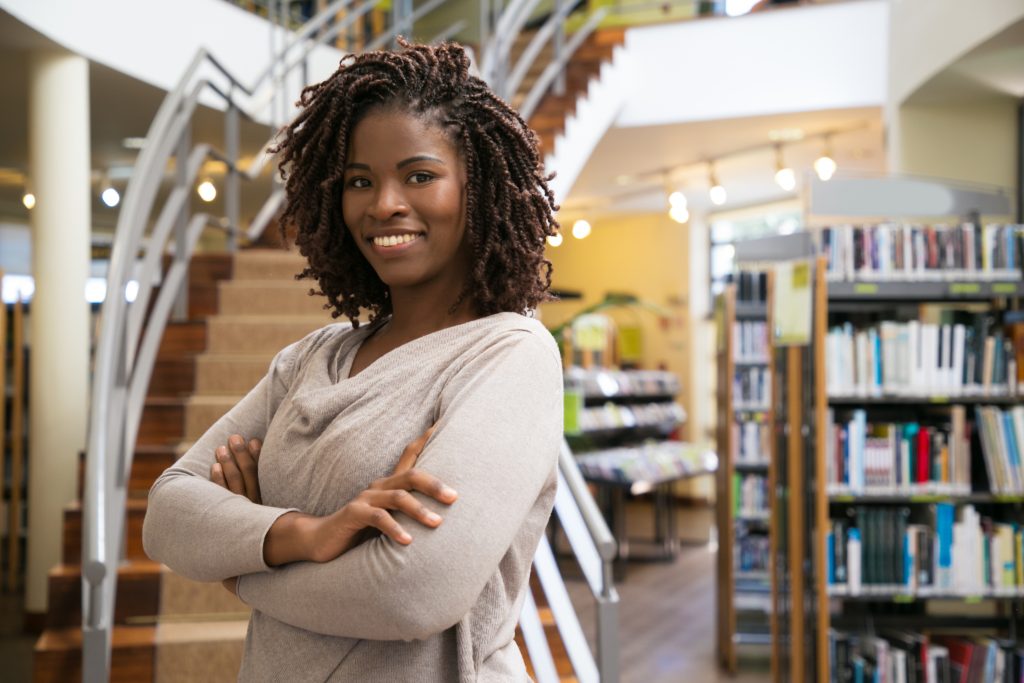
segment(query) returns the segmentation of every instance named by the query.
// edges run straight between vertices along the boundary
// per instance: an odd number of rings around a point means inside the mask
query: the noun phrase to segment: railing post
[[[225,151],[228,163],[225,187],[225,212],[228,224],[227,246],[230,252],[236,251],[238,246],[237,240],[240,229],[240,177],[237,166],[239,161],[239,111],[233,99],[230,99],[226,113],[225,124]]]
[[[174,236],[174,261],[183,258],[187,250],[187,226],[188,216],[191,212],[191,188],[187,187],[187,164],[191,143],[191,120],[184,128],[178,142],[175,159],[175,186],[184,190],[187,198],[175,221]],[[188,317],[188,288],[186,283],[178,292],[172,312],[172,319],[176,321],[185,321]],[[161,245],[152,245],[153,248],[161,249]]]
[[[556,62],[560,61],[564,49],[565,37],[565,20],[559,21],[554,37],[553,44],[553,58]],[[553,86],[553,91],[555,95],[561,96],[565,94],[566,88],[566,76],[565,74],[568,63],[560,70]],[[557,15],[563,10],[563,4],[568,0],[555,0],[554,7],[554,13]]]
[[[598,599],[597,612],[597,643],[598,669],[600,673],[601,683],[618,683],[620,677],[619,662],[618,601],[613,583],[613,560],[605,560],[602,568],[603,582],[602,596]]]

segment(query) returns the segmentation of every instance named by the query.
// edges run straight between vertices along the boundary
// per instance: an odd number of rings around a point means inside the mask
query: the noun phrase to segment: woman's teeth
[[[413,234],[404,234],[402,235],[396,235],[377,237],[372,239],[373,244],[380,247],[391,247],[411,242],[419,237],[419,235]]]

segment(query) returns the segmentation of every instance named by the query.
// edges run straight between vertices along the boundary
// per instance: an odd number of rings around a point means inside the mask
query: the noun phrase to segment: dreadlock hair
[[[474,259],[468,279],[453,309],[467,299],[480,316],[506,311],[523,313],[550,298],[551,264],[543,255],[545,238],[558,230],[554,212],[558,210],[543,167],[535,136],[520,115],[494,94],[484,81],[469,74],[469,59],[461,46],[451,43],[436,46],[412,45],[401,39],[399,52],[376,51],[346,56],[330,78],[302,90],[299,115],[283,129],[283,138],[273,151],[281,154],[279,169],[286,182],[286,203],[280,227],[295,226],[295,242],[309,264],[296,278],[316,278],[321,293],[334,317],[347,316],[357,327],[360,309],[369,309],[372,321],[392,312],[389,290],[359,250],[344,222],[342,208],[343,176],[353,128],[368,114],[379,109],[405,111],[442,126],[466,162],[466,234]]]

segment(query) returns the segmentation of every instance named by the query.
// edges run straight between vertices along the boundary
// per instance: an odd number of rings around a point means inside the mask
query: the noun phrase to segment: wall
[[[1016,175],[1016,123],[1019,102],[1013,97],[992,98],[983,101],[926,105],[922,104],[904,104],[898,111],[900,134],[899,146],[894,150],[896,170],[907,173],[1009,187],[1014,186]]]
[[[817,6],[781,9],[734,18],[717,18],[628,29],[625,45],[636,68],[632,94],[615,124],[622,126],[654,125],[782,113],[882,105],[886,98],[888,3],[884,0],[864,0]]]
[[[889,78],[889,100],[894,106],[902,103],[916,90],[958,58],[1008,25],[1024,18],[1024,2],[1016,0],[891,0],[889,49],[890,55]]]

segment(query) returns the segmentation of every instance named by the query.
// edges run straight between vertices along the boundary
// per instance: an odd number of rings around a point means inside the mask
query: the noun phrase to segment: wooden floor
[[[617,587],[620,598],[620,632],[622,683],[712,683],[718,681],[737,683],[765,683],[769,682],[767,648],[752,649],[740,660],[740,673],[734,677],[725,674],[717,667],[715,651],[715,584],[716,576],[714,544],[709,544],[713,514],[710,508],[687,508],[680,511],[678,526],[681,536],[688,540],[674,562],[629,563],[625,578]],[[594,641],[594,604],[589,589],[582,580],[570,580],[567,587],[592,646]],[[632,538],[649,536],[644,528],[649,521],[647,508],[641,503],[630,506],[627,515]]]

